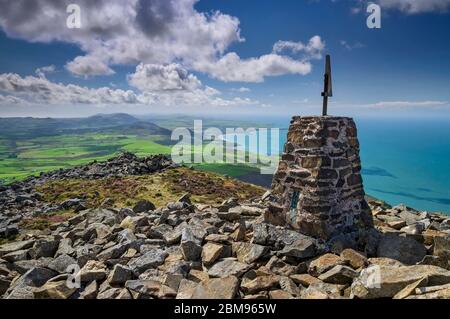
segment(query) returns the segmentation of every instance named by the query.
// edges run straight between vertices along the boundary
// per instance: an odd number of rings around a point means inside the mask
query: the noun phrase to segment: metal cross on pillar
[[[326,55],[326,61],[324,79],[324,90],[321,95],[323,96],[323,116],[326,116],[327,114],[328,101],[328,97],[332,97],[332,86],[331,65],[331,59],[330,55]]]

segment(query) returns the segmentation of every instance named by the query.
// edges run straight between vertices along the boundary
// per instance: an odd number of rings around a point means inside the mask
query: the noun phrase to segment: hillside
[[[0,234],[3,238],[0,247],[0,294],[5,298],[138,299],[167,298],[190,299],[204,298],[225,299],[237,298],[248,299],[307,299],[378,298],[419,299],[450,298],[450,217],[418,211],[401,205],[392,207],[368,197],[376,228],[364,235],[364,241],[352,242],[351,238],[344,238],[340,241],[325,242],[267,222],[270,217],[268,205],[273,195],[262,188],[219,175],[178,166],[162,155],[141,158],[126,153],[110,160],[42,174],[8,186],[0,187]],[[66,285],[69,269],[75,270],[75,287]]]

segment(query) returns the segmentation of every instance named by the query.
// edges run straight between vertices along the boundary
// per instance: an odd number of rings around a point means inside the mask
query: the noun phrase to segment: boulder
[[[165,260],[168,255],[168,253],[158,248],[153,248],[141,256],[132,260],[127,265],[132,269],[135,274],[140,274],[148,269],[155,268],[158,266],[163,264]]]
[[[244,242],[238,242],[232,244],[232,249],[236,256],[238,260],[243,263],[250,264],[258,260],[262,257],[268,252],[269,248],[265,246]]]
[[[279,253],[280,255],[302,259],[310,258],[316,256],[316,248],[314,239],[309,237],[305,237],[295,241],[291,244],[286,245]]]
[[[183,256],[186,261],[199,261],[201,256],[202,251],[202,247],[200,244],[199,240],[195,237],[194,236],[192,229],[188,227],[187,227],[182,230],[181,242],[180,246]]]
[[[133,208],[133,212],[137,214],[155,210],[156,208],[154,204],[147,200],[139,200],[135,205]]]
[[[294,282],[305,287],[309,287],[312,284],[316,283],[320,283],[322,281],[308,274],[295,274],[290,276],[289,276]]]
[[[133,271],[128,267],[120,264],[116,264],[111,272],[108,277],[108,280],[109,284],[114,285],[119,285],[123,284],[127,281],[132,279],[133,273]]]
[[[438,285],[450,283],[450,271],[434,266],[424,265],[402,266],[384,266],[373,265],[363,270],[353,283],[351,287],[351,292],[353,296],[363,299],[380,298],[393,297],[407,286],[428,276],[428,285]]]
[[[242,276],[245,272],[249,270],[251,266],[231,259],[225,259],[220,261],[212,266],[208,271],[209,276],[222,278],[232,276],[238,277]]]
[[[362,254],[352,249],[348,248],[343,250],[340,255],[342,259],[352,267],[355,269],[363,268],[367,266],[368,264],[368,259]]]
[[[271,275],[267,276],[259,276],[252,280],[248,280],[242,283],[241,284],[241,290],[245,292],[247,294],[254,294],[263,290],[270,290],[274,288],[279,286],[279,276],[274,275]]]
[[[103,280],[106,276],[106,267],[103,263],[93,260],[89,260],[80,270],[78,273],[79,277],[82,282],[90,282],[96,280]]]
[[[203,246],[202,254],[201,255],[203,264],[206,266],[212,265],[220,256],[224,250],[224,246],[222,245],[211,242],[209,242]]]
[[[407,265],[411,265],[415,264],[419,262],[423,259],[426,254],[426,249],[424,245],[420,243],[413,239],[390,234],[383,236],[379,244],[377,252],[378,257],[385,257],[397,260]]]
[[[156,298],[161,299],[168,298],[172,298],[176,297],[177,292],[167,286],[163,285],[159,282],[152,280],[130,280],[125,283],[125,287],[133,293],[133,291],[136,295],[137,299],[141,299]]]
[[[64,254],[65,255],[61,255],[54,259],[48,264],[48,268],[58,272],[59,273],[66,273],[69,266],[72,265],[77,265],[77,261],[73,258],[69,256]]]
[[[221,278],[215,278],[204,281],[198,284],[194,289],[192,294],[191,299],[221,299],[219,300],[228,299],[233,299],[238,292],[239,282],[237,278],[233,276]]]
[[[41,287],[40,287],[33,291],[35,299],[67,299],[73,295],[77,290],[77,288],[72,288],[68,287],[66,281],[56,281],[54,282],[48,282]]]
[[[344,265],[345,261],[339,256],[329,253],[327,253],[315,259],[311,262],[309,266],[308,271],[311,275],[316,276],[316,277],[336,266],[339,265]]]
[[[333,284],[337,284],[344,285],[351,284],[354,278],[358,277],[358,273],[356,271],[349,267],[341,265],[336,265],[331,269],[326,272],[321,274],[318,278],[324,282]]]
[[[30,248],[33,246],[34,242],[33,240],[28,240],[24,241],[21,241],[13,242],[1,245],[0,248],[0,257],[1,257],[7,254],[18,250],[22,250]]]

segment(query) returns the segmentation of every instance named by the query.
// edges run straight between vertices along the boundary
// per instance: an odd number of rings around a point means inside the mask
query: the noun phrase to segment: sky
[[[0,117],[15,116],[63,117],[86,116],[98,113],[126,112],[133,114],[166,113],[276,116],[320,114],[325,54],[331,54],[333,75],[333,96],[330,100],[329,112],[334,115],[344,115],[392,117],[450,117],[450,0],[373,0],[381,8],[381,29],[369,29],[366,22],[368,2],[364,0],[171,0],[67,0],[5,1],[0,2]],[[69,28],[67,22],[72,26],[79,12],[81,28]],[[69,3],[78,5],[79,11],[67,11]]]

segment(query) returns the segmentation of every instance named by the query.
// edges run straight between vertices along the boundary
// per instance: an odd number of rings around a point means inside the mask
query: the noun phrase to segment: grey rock
[[[314,257],[316,254],[316,247],[314,239],[308,237],[304,237],[295,241],[291,244],[286,246],[280,251],[280,255],[298,258],[303,259]]]
[[[133,274],[132,270],[128,267],[118,264],[114,266],[114,268],[108,277],[108,280],[111,285],[123,284],[127,281],[132,279]]]
[[[398,260],[404,264],[408,265],[412,265],[417,263],[421,261],[426,254],[426,249],[424,245],[420,243],[413,239],[389,234],[384,236],[383,237],[379,244],[377,252],[378,257],[385,257]]]
[[[202,250],[202,246],[200,244],[199,239],[195,238],[191,228],[187,227],[182,230],[181,241],[180,247],[184,258],[187,261],[199,261],[201,257]]]
[[[226,259],[221,261],[220,261],[213,265],[208,271],[209,276],[222,278],[232,276],[240,277],[251,268],[251,266],[231,259]]]
[[[67,255],[61,255],[51,261],[48,265],[48,268],[58,272],[59,273],[65,273],[67,272],[67,268],[71,265],[77,265],[77,261],[73,258]]]
[[[344,285],[351,284],[354,278],[358,277],[358,272],[355,271],[351,268],[346,266],[340,265],[338,265],[324,273],[319,276],[318,278],[323,281],[327,283]]]
[[[127,265],[132,269],[134,273],[139,275],[148,269],[154,268],[164,263],[165,259],[168,255],[168,253],[158,248],[155,248],[150,250],[141,256],[132,260]]]
[[[155,210],[156,208],[154,204],[147,200],[141,200],[137,202],[133,208],[133,212],[137,214],[141,213]]]
[[[233,244],[233,250],[236,255],[238,260],[243,263],[250,264],[258,260],[265,255],[269,251],[269,247],[264,246],[245,242],[238,242]]]

